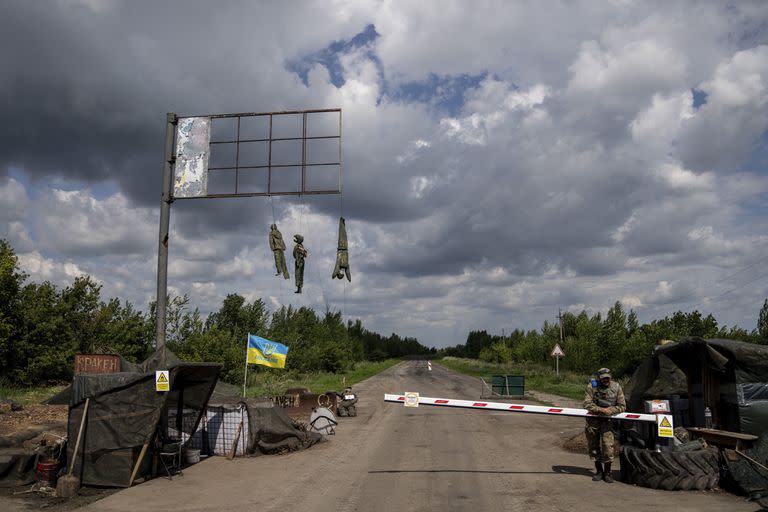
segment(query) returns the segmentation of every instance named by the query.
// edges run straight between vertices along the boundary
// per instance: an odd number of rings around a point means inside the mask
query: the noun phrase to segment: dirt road
[[[280,456],[266,456],[228,461],[218,456],[184,470],[184,475],[171,481],[159,478],[112,495],[89,506],[92,511],[178,510],[223,511],[405,511],[409,510],[538,511],[590,511],[612,509],[673,511],[756,511],[760,507],[724,492],[671,492],[650,490],[618,483],[591,482],[588,457],[566,452],[560,446],[563,432],[573,432],[583,426],[583,419],[432,407],[407,408],[383,402],[383,394],[416,391],[425,396],[478,399],[479,380],[454,373],[434,363],[431,373],[423,361],[402,363],[354,387],[360,398],[357,418],[341,418],[337,432],[328,442],[303,452]]]

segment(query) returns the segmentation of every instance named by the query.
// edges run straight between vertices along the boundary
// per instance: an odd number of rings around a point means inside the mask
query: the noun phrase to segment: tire
[[[685,452],[658,452],[625,445],[621,449],[620,457],[622,482],[655,489],[674,490],[702,490],[715,488],[719,480],[718,453],[717,448],[708,448],[700,450]]]
[[[646,465],[642,456],[643,449],[636,449],[630,450],[626,450],[627,458],[630,463],[630,469],[628,483],[645,487],[649,487],[652,485],[647,481],[655,474]]]

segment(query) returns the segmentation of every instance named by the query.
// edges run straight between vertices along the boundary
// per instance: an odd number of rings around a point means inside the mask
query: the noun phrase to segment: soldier
[[[589,451],[590,459],[594,461],[596,472],[593,481],[603,480],[608,483],[613,483],[613,478],[611,472],[611,465],[614,458],[614,435],[610,416],[624,412],[626,408],[624,393],[620,385],[612,379],[610,369],[601,367],[597,374],[598,379],[592,380],[586,391],[584,402],[584,408],[594,415],[603,417],[587,417],[585,430]]]
[[[297,288],[296,293],[301,293],[303,285],[305,258],[308,257],[308,252],[302,244],[304,239],[302,235],[296,234],[294,238],[295,245],[293,251],[293,256],[295,260],[295,280]]]
[[[274,256],[276,269],[276,276],[283,275],[285,279],[289,279],[289,275],[286,264],[284,252],[286,248],[281,232],[277,228],[276,224],[270,225],[269,244]]]

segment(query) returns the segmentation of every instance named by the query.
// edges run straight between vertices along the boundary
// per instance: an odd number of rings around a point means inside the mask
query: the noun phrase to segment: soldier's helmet
[[[297,243],[303,243],[304,238],[303,237],[302,235],[301,235],[298,234],[294,235],[294,241]]]
[[[597,375],[598,373],[598,378],[602,379],[603,378],[612,378],[611,372],[610,369],[603,367],[598,370]]]

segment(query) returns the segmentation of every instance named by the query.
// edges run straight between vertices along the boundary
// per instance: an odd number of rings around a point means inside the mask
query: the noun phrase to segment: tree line
[[[600,312],[591,316],[584,310],[577,314],[566,312],[561,315],[563,341],[561,345],[566,355],[560,362],[562,368],[583,373],[592,373],[601,367],[610,367],[617,376],[630,374],[642,360],[649,356],[657,342],[665,339],[676,340],[688,336],[697,336],[705,338],[723,338],[768,345],[768,298],[760,309],[756,328],[750,331],[737,326],[720,326],[712,314],[704,316],[698,311],[687,312],[677,311],[672,315],[640,325],[635,311],[630,309],[628,314],[618,300],[603,317]],[[526,362],[551,364],[551,353],[556,343],[560,343],[560,323],[545,321],[540,330],[514,330],[508,335],[493,335],[484,330],[470,332],[465,343],[441,350],[442,355],[473,358],[495,363]]]
[[[29,386],[69,380],[72,376],[75,353],[116,353],[133,362],[144,360],[154,349],[155,325],[155,303],[145,313],[129,302],[114,298],[102,300],[100,286],[90,276],[76,277],[71,285],[59,288],[47,281],[42,283],[27,282],[28,276],[20,268],[18,258],[8,241],[0,240],[0,385]],[[203,318],[199,310],[190,308],[188,296],[168,298],[166,335],[168,347],[184,361],[215,361],[224,363],[222,379],[232,383],[242,383],[247,334],[251,333],[286,344],[290,348],[285,369],[305,372],[318,371],[341,372],[358,361],[433,353],[437,350],[423,346],[414,338],[404,338],[394,334],[386,337],[366,329],[360,320],[344,322],[339,311],[329,311],[319,314],[307,307],[284,306],[271,313],[261,298],[249,302],[240,295],[230,294],[223,301],[219,309]]]

